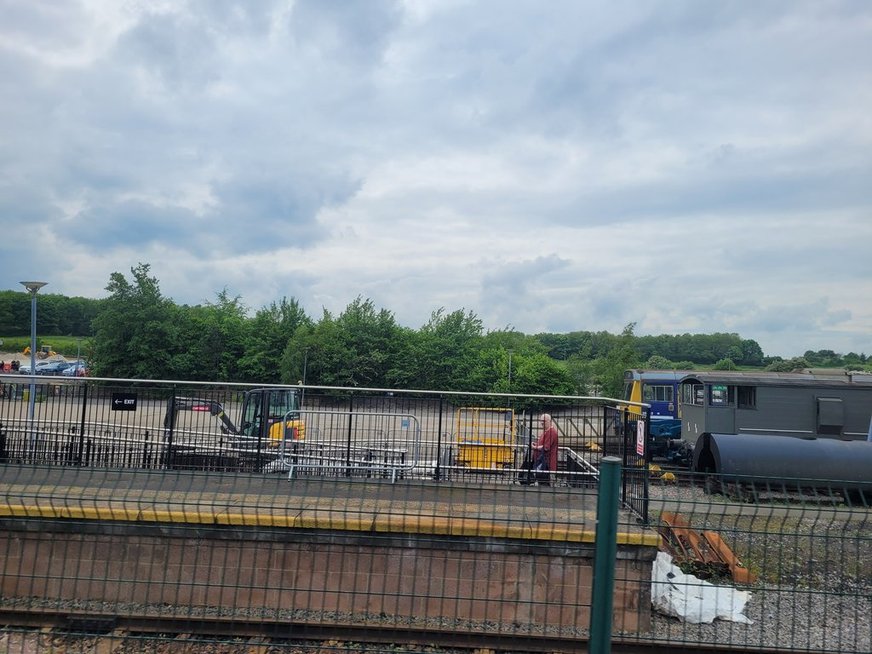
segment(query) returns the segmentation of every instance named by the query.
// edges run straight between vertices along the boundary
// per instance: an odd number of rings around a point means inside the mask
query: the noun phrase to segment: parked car
[[[35,367],[35,374],[43,374],[42,371],[48,366],[54,363],[54,361],[37,361]],[[26,374],[31,374],[31,368],[30,363],[22,363],[19,368],[19,373]]]
[[[54,360],[41,367],[37,365],[36,373],[42,375],[60,375],[63,371],[71,366],[71,364],[64,360]]]
[[[60,373],[62,376],[73,377],[79,377],[86,376],[87,372],[86,362],[80,360],[78,361],[70,362],[68,366]]]

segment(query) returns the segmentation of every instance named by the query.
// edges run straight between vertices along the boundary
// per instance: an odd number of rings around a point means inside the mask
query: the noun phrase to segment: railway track
[[[707,495],[723,495],[745,503],[758,504],[774,503],[779,504],[811,504],[823,506],[832,506],[847,505],[852,506],[863,505],[862,499],[853,501],[834,482],[825,493],[820,486],[804,486],[799,479],[794,485],[788,481],[774,480],[767,484],[750,477],[747,484],[732,480],[720,481],[718,477],[707,476],[702,473],[691,472],[688,468],[669,464],[657,461],[650,469],[649,487],[653,489],[660,487],[674,487],[698,490]]]
[[[74,651],[78,654],[110,654],[132,641],[136,651],[149,651],[142,641],[153,640],[179,647],[187,654],[214,652],[216,643],[222,644],[221,651],[237,651],[252,654],[281,651],[415,651],[464,653],[531,652],[576,653],[587,651],[587,641],[578,639],[545,634],[495,633],[471,633],[448,629],[419,628],[402,625],[355,625],[298,623],[258,619],[249,621],[234,617],[190,617],[95,613],[55,610],[0,609],[0,650],[9,652]],[[796,650],[728,645],[692,645],[682,643],[629,640],[613,637],[611,651],[620,654],[717,653],[742,654],[746,652],[790,653]],[[814,650],[803,649],[804,654],[819,654]]]

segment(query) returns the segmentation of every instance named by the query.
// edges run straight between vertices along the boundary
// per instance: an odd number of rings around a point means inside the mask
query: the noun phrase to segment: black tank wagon
[[[716,474],[722,484],[738,487],[751,486],[768,490],[785,490],[819,489],[825,492],[837,492],[854,502],[868,506],[872,497],[872,442],[811,437],[798,438],[776,434],[728,434],[704,433],[697,441],[693,456],[692,468],[696,472]]]

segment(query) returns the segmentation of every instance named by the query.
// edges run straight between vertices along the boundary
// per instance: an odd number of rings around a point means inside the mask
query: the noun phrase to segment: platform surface
[[[243,475],[234,473],[171,471],[126,471],[85,468],[35,467],[6,464],[0,467],[0,517],[55,518],[205,525],[225,525],[466,536],[591,543],[595,540],[596,490],[565,487],[524,486],[505,482],[489,484],[452,481],[390,480],[335,477],[298,477],[289,480],[286,475]],[[660,538],[653,532],[636,527],[628,515],[619,517],[618,544],[656,547]]]

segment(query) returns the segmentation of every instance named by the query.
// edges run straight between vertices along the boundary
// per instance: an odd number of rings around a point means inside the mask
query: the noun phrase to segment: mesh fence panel
[[[18,378],[5,378],[0,410],[2,585],[0,604],[7,625],[24,615],[65,616],[73,630],[88,624],[102,632],[67,646],[89,648],[102,638],[110,649],[189,648],[197,637],[141,638],[118,626],[120,617],[208,620],[262,634],[271,648],[344,649],[340,641],[306,643],[276,634],[277,627],[404,629],[406,646],[438,631],[530,637],[556,652],[588,637],[598,466],[603,455],[618,455],[623,463],[612,641],[618,645],[776,648],[799,651],[872,652],[872,534],[867,491],[830,480],[781,481],[660,471],[647,465],[647,417],[583,398],[419,394],[351,389],[300,389],[300,404],[254,429],[255,406],[251,386],[82,380],[39,384],[32,417]],[[541,414],[551,413],[560,434],[558,469],[542,477],[529,468]],[[46,635],[8,628],[2,635],[7,651],[36,651],[52,647]],[[696,595],[727,599],[734,614],[713,619]],[[172,401],[183,407],[168,421]],[[661,569],[674,576],[651,579]]]

